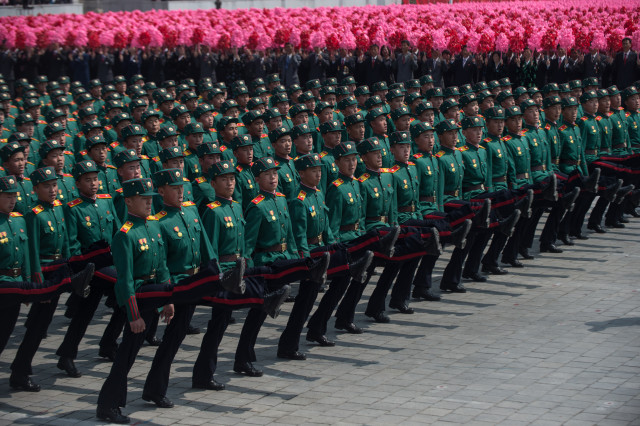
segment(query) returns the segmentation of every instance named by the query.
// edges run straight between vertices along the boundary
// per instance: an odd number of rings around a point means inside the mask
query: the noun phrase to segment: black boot
[[[244,274],[246,266],[246,262],[244,258],[240,258],[236,260],[236,266],[232,269],[221,274],[220,283],[222,287],[226,290],[236,294],[244,294],[246,288],[246,284],[243,279]]]

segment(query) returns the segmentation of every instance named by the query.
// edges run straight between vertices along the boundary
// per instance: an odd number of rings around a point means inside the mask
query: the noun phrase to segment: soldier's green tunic
[[[489,135],[480,143],[486,150],[487,154],[488,170],[490,171],[491,185],[494,191],[504,190],[508,189],[507,180],[506,180],[508,169],[508,157],[505,142],[499,137],[493,135]]]
[[[379,135],[374,133],[372,136],[378,138],[379,141],[382,147],[381,153],[382,155],[382,168],[390,168],[394,166],[395,161],[390,149],[390,144],[389,140],[388,135]]]
[[[259,138],[252,137],[253,146],[254,150],[254,160],[269,156],[274,158],[275,154],[272,145],[268,137],[268,135],[263,133]]]
[[[240,203],[243,210],[247,208],[248,204],[258,195],[259,188],[252,173],[249,165],[238,164],[236,167],[236,184],[233,196],[233,199]]]
[[[31,270],[31,281],[38,282],[42,282],[43,280],[41,269],[41,265],[65,258],[70,257],[68,233],[62,205],[59,200],[55,200],[53,204],[40,202],[28,212],[26,216],[27,230],[29,241],[29,251]]]
[[[442,199],[444,190],[443,181],[440,177],[440,172],[438,160],[431,152],[419,151],[412,156],[418,170],[419,186],[419,197],[418,210],[423,217],[435,211],[443,210],[439,203]]]
[[[596,116],[585,113],[577,122],[580,130],[580,135],[585,152],[585,159],[588,164],[598,159],[600,155],[601,145],[601,136]]]
[[[210,184],[205,177],[201,176],[192,181],[193,199],[199,211],[202,215],[205,209],[207,204],[211,202],[215,199],[215,192],[213,188]]]
[[[559,166],[562,173],[569,174],[576,169],[584,176],[588,175],[588,173],[584,156],[584,148],[581,140],[579,128],[577,124],[570,125],[565,123],[559,128],[559,132],[561,149]]]
[[[637,111],[635,112],[626,111],[625,114],[626,120],[627,130],[629,137],[629,145],[632,153],[640,153],[640,112]]]
[[[58,175],[58,198],[62,203],[66,203],[74,199],[78,196],[78,192],[75,184],[75,180],[71,174],[63,173]]]
[[[17,201],[13,211],[19,212],[25,216],[30,210],[34,202],[34,198],[33,187],[30,179],[26,177],[20,177],[16,176],[16,180],[18,187],[17,197]]]
[[[553,171],[560,171],[559,164],[560,155],[561,151],[561,145],[558,128],[557,124],[547,120],[546,119],[543,129],[545,133],[546,139],[549,147],[551,159],[551,166]]]
[[[531,158],[527,140],[523,137],[524,133],[516,134],[509,132],[503,139],[507,150],[509,165],[507,177],[509,185],[514,189],[518,189],[527,184],[532,184],[531,171]]]
[[[381,227],[389,226],[397,223],[397,204],[393,180],[388,168],[383,168],[375,172],[369,169],[357,179],[360,183],[360,192],[362,199],[362,207],[365,223],[364,227],[365,232]]]
[[[458,199],[462,196],[462,184],[464,173],[464,163],[461,152],[456,148],[450,148],[442,146],[440,151],[435,155],[438,159],[439,168],[441,173],[441,178],[443,181],[443,194],[441,206],[451,201]]]
[[[401,224],[409,220],[418,219],[422,218],[418,210],[419,194],[419,180],[417,167],[411,160],[406,163],[396,161],[394,165],[389,169],[392,179],[396,202],[395,203],[397,212],[397,223]]]
[[[111,196],[107,194],[97,194],[95,200],[89,197],[80,194],[80,196],[67,204],[64,210],[69,235],[70,253],[73,256],[80,254],[82,250],[87,248],[98,241],[103,240],[110,244],[115,233],[121,226],[116,214]]]
[[[319,155],[323,164],[321,180],[319,187],[323,194],[326,194],[329,184],[338,178],[339,171],[337,166],[335,162],[335,158],[333,154],[333,150],[325,145]]]
[[[289,205],[291,217],[292,229],[298,252],[301,257],[310,257],[310,251],[316,248],[330,244],[334,244],[335,240],[329,226],[328,209],[324,200],[324,196],[320,190],[308,187],[301,183],[299,187],[298,195],[293,200],[289,201]],[[307,240],[313,240],[316,242],[310,242]]]
[[[170,282],[170,275],[166,263],[166,255],[160,226],[158,220],[153,216],[144,218],[128,214],[127,220],[115,235],[112,242],[112,250],[114,263],[117,273],[117,278],[114,288],[118,305],[124,308],[130,322],[140,318],[135,297],[135,293],[143,284],[152,283],[164,284]]]
[[[3,281],[17,282],[30,280],[31,274],[27,228],[25,219],[20,212],[12,212],[8,214],[0,213],[0,269],[7,269],[22,268],[21,275],[17,276],[2,276]]]
[[[611,111],[607,114],[612,124],[612,155],[627,155],[631,153],[629,146],[629,136],[627,132],[627,124],[624,109],[620,108],[615,111]]]
[[[552,171],[551,152],[547,141],[545,132],[542,129],[526,125],[524,131],[524,139],[527,141],[531,158],[530,163],[532,180],[534,183],[546,179]]]
[[[348,242],[362,235],[364,226],[363,222],[364,218],[363,203],[358,180],[354,177],[349,177],[339,173],[338,178],[329,185],[325,199],[329,210],[331,232],[339,242]],[[341,230],[341,227],[351,227],[355,229]]]
[[[597,115],[596,118],[601,137],[600,142],[600,155],[610,155],[612,146],[612,123],[610,119],[607,115]]]
[[[297,193],[296,191],[299,184],[299,176],[296,170],[292,158],[284,158],[276,155],[274,158],[280,167],[278,170],[278,190],[284,194],[289,202],[296,197]]]
[[[464,164],[464,171],[462,187],[463,188],[462,199],[469,200],[487,191],[491,191],[492,186],[491,182],[492,176],[488,162],[488,155],[486,149],[480,145],[477,147],[471,144],[467,143],[460,149]]]
[[[208,204],[202,215],[202,223],[207,234],[212,236],[211,243],[214,257],[218,259],[225,256],[235,255],[239,257],[246,257],[245,244],[245,222],[241,205],[236,200],[231,200],[216,196],[214,201]],[[220,262],[222,271],[233,268],[236,262]]]
[[[267,265],[277,260],[298,258],[297,248],[293,237],[290,214],[285,195],[279,192],[273,193],[260,191],[259,195],[253,199],[246,210],[246,231],[245,235],[246,247],[246,252],[251,255],[254,265],[258,266]],[[264,251],[278,246],[280,251]]]

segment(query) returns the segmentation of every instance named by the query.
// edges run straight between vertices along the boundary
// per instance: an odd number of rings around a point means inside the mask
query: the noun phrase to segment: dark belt
[[[416,208],[414,204],[409,205],[411,206],[406,206],[398,207],[397,211],[403,213],[411,212],[415,212],[416,210]]]
[[[282,253],[286,251],[287,247],[287,243],[280,243],[269,247],[263,248],[259,248],[255,251],[259,253],[268,252],[277,252]]]
[[[520,174],[516,174],[516,179],[528,179],[529,177],[529,173],[522,173]]]
[[[152,274],[136,277],[135,280],[141,280],[143,281],[143,285],[148,284],[155,282],[156,276],[155,272],[154,274]]]
[[[388,223],[388,217],[386,216],[379,216],[375,217],[366,217],[366,221],[369,222],[379,222]]]
[[[40,256],[41,260],[46,260],[55,261],[63,259],[61,254],[53,254],[55,255],[44,256]]]
[[[459,190],[454,190],[456,191],[444,191],[444,195],[453,196],[459,197]]]
[[[8,269],[0,269],[0,276],[3,276],[15,278],[21,276],[22,274],[22,268],[12,268]]]
[[[537,171],[546,171],[546,165],[542,164],[544,165],[532,166],[531,169],[532,172]]]
[[[307,244],[320,244],[320,246],[323,242],[322,234],[319,234],[318,236],[310,238],[307,239]]]
[[[192,276],[198,273],[200,269],[200,267],[196,267],[189,269],[182,273],[190,276]]]
[[[351,231],[358,230],[359,228],[359,224],[357,221],[356,223],[348,225],[341,225],[339,229],[341,230],[339,231]]]
[[[479,185],[475,185],[463,188],[463,192],[468,192],[478,190],[485,190],[485,188],[483,184],[477,184]]]
[[[591,155],[595,156],[599,153],[598,152],[597,150],[585,150],[585,154],[587,155]]]
[[[493,178],[492,181],[494,183],[506,183],[507,179],[506,176],[501,176],[503,177]]]
[[[573,166],[581,164],[579,160],[561,159],[560,161],[562,164],[573,165]]]
[[[230,254],[228,255],[219,256],[219,262],[234,262],[241,257],[240,256],[239,254]]]
[[[434,202],[436,201],[436,197],[434,196],[420,196],[419,199],[419,201],[424,202]]]
[[[560,161],[560,159],[558,158],[553,158],[552,161],[552,163],[558,165]]]
[[[626,147],[627,146],[623,143],[621,144],[619,144],[612,146],[612,149],[625,149]]]

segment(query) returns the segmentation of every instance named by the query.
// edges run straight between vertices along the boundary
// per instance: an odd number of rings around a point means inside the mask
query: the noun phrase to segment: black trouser
[[[135,361],[137,355],[144,342],[146,334],[145,331],[138,333],[132,333],[129,323],[127,323],[124,329],[122,341],[118,348],[115,359],[109,374],[102,387],[98,399],[97,404],[99,408],[108,409],[122,407],[126,406],[127,394],[127,377],[129,372]],[[156,310],[147,308],[146,310],[140,310],[141,317],[146,324],[151,322]]]
[[[391,302],[399,304],[403,304],[408,300],[415,271],[418,266],[421,257],[416,257],[401,263],[390,263],[386,265],[370,298],[364,314],[373,315],[386,310],[386,298],[389,291],[396,280],[391,296]]]
[[[241,333],[235,355],[235,363],[255,362],[257,359],[255,353],[255,344],[260,330],[266,318],[267,314],[262,308],[255,307],[250,309],[245,320]]]
[[[165,396],[168,386],[171,366],[176,354],[186,335],[188,327],[195,310],[195,305],[186,305],[183,304],[175,306],[175,312],[174,316],[166,327],[163,335],[162,342],[159,346],[156,352],[143,389],[143,394],[151,396]]]
[[[421,259],[413,280],[414,291],[419,290],[429,290],[432,286],[432,273],[436,263],[439,256],[429,255],[424,255]]]
[[[309,334],[317,336],[326,334],[327,328],[327,324],[333,312],[347,290],[350,280],[348,276],[344,276],[333,279],[330,283],[329,287],[322,297],[316,310],[309,320],[307,324]]]
[[[488,241],[484,235],[491,232],[485,229],[474,229],[468,234],[466,244],[463,249],[456,247],[453,251],[450,260],[445,268],[440,284],[440,289],[446,289],[458,286],[462,280],[462,274],[464,262],[467,257],[476,256],[478,260],[482,258],[482,253]]]
[[[299,346],[299,339],[302,331],[316,300],[321,283],[304,280],[300,284],[298,293],[290,314],[285,328],[279,339],[278,348],[278,352],[294,352],[298,350]]]
[[[0,324],[2,324],[2,327],[0,327],[0,354],[2,353],[6,346],[9,340],[14,329],[19,315],[21,305],[20,303],[5,307],[0,310]]]
[[[224,334],[229,324],[230,319],[232,315],[232,309],[228,307],[218,306],[212,306],[211,318],[208,323],[207,330],[203,337],[199,354],[194,364],[192,376],[192,384],[206,384],[213,379],[217,366],[218,358],[218,349]]]

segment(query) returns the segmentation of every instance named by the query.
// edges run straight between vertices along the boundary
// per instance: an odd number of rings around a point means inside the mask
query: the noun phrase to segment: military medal
[[[348,195],[350,198],[349,197],[349,202],[353,202],[354,201],[352,197],[352,194],[350,193],[348,193]]]
[[[274,211],[272,210],[270,210],[269,213],[271,216],[272,220],[276,220],[274,213]]]
[[[454,173],[455,172],[455,168],[454,163],[451,163],[451,169]]]
[[[472,159],[473,167],[476,168],[477,168],[477,166],[476,159]]]
[[[180,229],[177,225],[175,228],[174,226],[174,231],[176,232],[178,237],[182,237],[183,235],[180,231]]]
[[[374,197],[377,198],[379,197],[378,188],[376,187],[373,188],[374,192]]]
[[[404,189],[407,189],[408,188],[407,181],[405,178],[403,181],[404,185]]]
[[[53,228],[52,223],[53,222],[49,221],[46,223],[48,224],[51,231],[54,231],[54,226]]]
[[[89,227],[91,227],[90,216],[86,216],[85,218],[86,222],[86,226]]]
[[[253,187],[253,185],[251,179],[246,180],[248,181],[248,185],[251,190]]]

